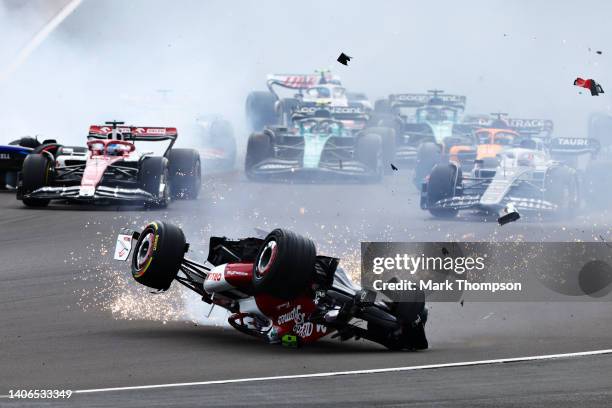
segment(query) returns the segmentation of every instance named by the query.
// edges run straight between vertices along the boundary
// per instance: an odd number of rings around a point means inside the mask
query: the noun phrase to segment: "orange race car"
[[[551,120],[509,118],[503,113],[496,113],[489,115],[474,115],[465,117],[462,123],[462,127],[474,129],[469,133],[459,136],[450,136],[445,138],[439,143],[427,143],[421,146],[416,165],[414,181],[418,187],[436,164],[449,161],[457,164],[465,171],[471,171],[477,161],[481,167],[496,167],[498,163],[497,155],[509,147],[522,147],[532,149],[536,149],[543,146],[543,141],[549,138],[552,132],[553,124]]]
[[[451,146],[448,152],[449,156],[449,160],[457,163],[466,164],[464,158],[470,153],[475,160],[484,160],[490,158],[494,158],[504,149],[508,146],[515,146],[520,137],[519,133],[511,129],[491,128],[480,128],[474,131],[476,142],[476,146],[466,145],[457,145]]]
[[[475,145],[457,144],[448,148],[448,156],[450,161],[460,164],[464,167],[470,169],[474,164],[477,159],[484,167],[495,166],[497,162],[497,156],[504,150],[511,147],[537,148],[539,138],[549,138],[552,132],[553,126],[552,121],[540,119],[521,119],[504,117],[507,114],[493,113],[494,119],[490,117],[466,117],[466,123],[473,122],[481,126],[474,130]]]

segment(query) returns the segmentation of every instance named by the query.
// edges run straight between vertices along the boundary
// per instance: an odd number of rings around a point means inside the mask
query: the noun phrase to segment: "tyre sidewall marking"
[[[158,231],[158,227],[157,223],[153,222],[148,226],[153,226],[154,228],[153,234],[154,234],[152,254],[149,258],[144,266],[140,269],[139,268],[137,273],[132,276],[135,278],[139,278],[143,276],[147,270],[151,263],[154,257],[153,255],[157,249],[158,242],[159,236]]]

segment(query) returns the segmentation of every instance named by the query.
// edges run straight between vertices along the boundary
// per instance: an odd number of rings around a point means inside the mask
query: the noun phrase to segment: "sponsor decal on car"
[[[529,128],[536,128],[543,127],[544,125],[544,120],[540,119],[513,119],[511,118],[507,120],[510,127]]]
[[[140,134],[146,133],[147,134],[157,134],[162,135],[166,133],[166,129],[164,128],[138,128],[133,132]]]
[[[245,277],[250,275],[249,273],[245,271],[243,271],[231,270],[231,269],[226,271],[226,276],[229,277],[239,276],[243,276]]]
[[[206,280],[211,281],[219,282],[222,278],[222,274],[219,272],[210,272],[207,276]]]
[[[557,138],[557,143],[560,145],[581,146],[587,146],[591,143],[589,143],[589,139],[583,138]]]
[[[0,159],[10,159],[10,155],[7,153],[0,153]]]
[[[281,310],[280,309],[289,307],[291,304],[288,300],[287,302],[280,304],[276,306],[277,310]]]
[[[315,332],[321,334],[325,334],[327,329],[326,325],[318,324],[314,324],[310,322],[306,322],[302,324],[296,324],[293,329],[293,332],[298,336],[302,338],[306,338],[311,336]]]
[[[295,325],[293,329],[294,333],[298,336],[304,338],[311,336],[313,332],[314,328],[314,327],[313,323],[307,322],[306,323],[300,324]]]
[[[302,324],[305,318],[305,313],[300,313],[301,305],[297,305],[297,306],[287,313],[283,314],[278,317],[277,324],[282,325],[291,321],[295,322],[297,324]]]
[[[310,113],[314,113],[317,111],[322,109],[330,111],[330,113],[335,114],[360,114],[364,113],[364,109],[357,107],[349,107],[333,106],[319,107],[321,106],[316,107],[312,106],[309,107],[307,106],[296,109],[296,112],[306,114]]]

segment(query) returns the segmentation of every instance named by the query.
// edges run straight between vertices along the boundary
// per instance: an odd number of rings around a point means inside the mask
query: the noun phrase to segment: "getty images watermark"
[[[424,291],[430,301],[457,301],[462,300],[485,301],[513,301],[610,300],[609,294],[612,289],[612,249],[605,244],[596,242],[546,243],[427,242],[423,243],[401,243],[363,242],[362,247],[362,287],[382,293],[394,300],[407,300],[414,291]]]

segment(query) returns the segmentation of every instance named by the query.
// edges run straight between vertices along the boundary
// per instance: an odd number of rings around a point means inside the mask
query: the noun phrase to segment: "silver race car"
[[[421,186],[420,206],[436,217],[455,217],[460,210],[478,210],[491,213],[506,214],[509,207],[517,211],[531,212],[540,215],[548,214],[571,217],[581,205],[579,171],[558,158],[593,152],[598,147],[581,138],[555,138],[546,143],[540,140],[532,139],[522,142],[522,147],[507,147],[494,157],[476,160],[474,167],[469,173],[464,174],[460,165],[456,162],[445,163],[436,165]]]

